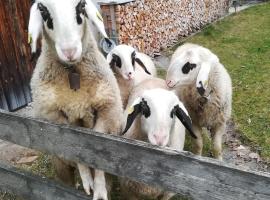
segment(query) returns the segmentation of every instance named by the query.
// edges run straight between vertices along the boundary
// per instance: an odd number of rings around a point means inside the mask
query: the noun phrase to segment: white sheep
[[[195,137],[192,130],[192,123],[187,111],[184,106],[179,100],[175,93],[166,89],[165,81],[157,78],[153,78],[144,81],[134,88],[130,96],[126,112],[127,118],[126,127],[124,131],[125,137],[149,142],[154,145],[158,145],[163,147],[167,146],[175,149],[179,151],[182,151],[184,147],[185,135],[185,127],[188,129],[190,134]],[[170,199],[174,194],[155,187],[148,186],[145,184],[136,182],[128,179],[123,178],[120,179],[121,189],[126,199],[137,200],[147,198],[156,199],[162,196],[163,200]]]
[[[226,123],[231,115],[232,93],[232,85],[230,76],[224,67],[219,61],[218,57],[209,50],[198,45],[192,44],[185,44],[178,48],[174,54],[167,72],[166,80],[168,87],[175,89],[179,97],[188,110],[193,122],[193,128],[197,138],[194,142],[193,152],[201,156],[203,146],[202,131],[202,127],[206,128],[210,131],[212,138],[212,142],[213,154],[215,158],[222,160],[222,137],[225,132]]]
[[[156,76],[156,69],[154,64],[151,58],[145,54],[136,51],[133,47],[126,45],[122,44],[117,46],[113,49],[110,52],[107,56],[107,60],[109,63],[116,77],[120,90],[123,103],[123,107],[125,108],[127,103],[130,92],[134,86],[146,79]]]
[[[99,51],[90,29],[89,20],[95,21],[101,32],[104,28],[96,9],[90,0],[36,0],[32,7],[30,15],[29,34],[32,35],[32,53],[36,52],[34,43],[42,32],[42,52],[39,58],[31,80],[31,87],[32,91],[34,116],[46,119],[53,122],[70,124],[94,129],[99,132],[116,134],[121,132],[123,110],[119,88],[116,80],[106,60]],[[77,163],[78,167],[86,193],[89,194],[91,188],[94,192],[93,200],[101,199],[106,200],[108,199],[104,172],[96,169],[93,178],[90,170],[87,166]],[[74,183],[74,169],[73,163],[56,157],[54,161],[58,178],[72,186]]]

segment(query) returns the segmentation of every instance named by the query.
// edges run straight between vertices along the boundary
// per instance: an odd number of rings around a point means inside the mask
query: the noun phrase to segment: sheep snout
[[[82,46],[81,42],[78,42],[74,45],[60,45],[56,43],[55,46],[57,54],[60,60],[66,63],[71,64],[69,63],[73,64],[80,61],[80,60],[82,56]]]
[[[74,56],[77,50],[76,48],[72,48],[68,49],[62,49],[62,51],[65,56],[68,60],[73,61],[74,60]]]
[[[169,88],[173,88],[176,84],[176,82],[172,80],[166,80],[166,83]]]
[[[154,145],[162,146],[163,147],[167,146],[167,145],[169,141],[169,135],[167,134],[165,134],[161,132],[156,132],[154,133],[149,135],[148,138],[150,143]]]

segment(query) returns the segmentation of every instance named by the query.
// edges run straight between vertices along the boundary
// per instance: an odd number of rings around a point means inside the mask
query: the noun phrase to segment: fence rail
[[[120,137],[94,132],[88,129],[80,128],[75,128],[64,125],[59,125],[35,119],[22,117],[6,112],[0,112],[0,138],[19,145],[38,150],[70,160],[86,164],[92,167],[97,168],[118,176],[131,178],[131,179],[151,185],[161,187],[174,192],[192,197],[194,199],[227,199],[249,200],[260,199],[270,199],[270,173],[257,172],[246,170],[244,171],[237,167],[212,159],[195,156],[187,152],[179,152],[165,148],[160,148],[143,142],[131,140]]]
[[[28,200],[50,200],[54,199],[61,200],[90,200],[90,198],[81,192],[77,191],[73,188],[65,187],[50,180],[33,175],[27,172],[24,172],[8,165],[0,163],[0,187],[2,191],[6,191],[15,194]]]

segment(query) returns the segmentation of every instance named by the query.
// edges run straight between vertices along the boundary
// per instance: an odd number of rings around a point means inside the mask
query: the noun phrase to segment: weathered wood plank
[[[76,190],[74,188],[66,187],[45,178],[42,178],[38,176],[32,175],[30,173],[21,171],[11,166],[1,163],[0,164],[0,187],[2,191],[6,191],[10,193],[15,194],[18,196],[22,197],[27,200],[85,200],[91,200],[91,198]]]
[[[20,117],[14,114],[0,113],[0,139],[6,140],[27,147],[44,151],[51,154],[60,156],[73,161],[87,164],[92,167],[101,169],[112,174],[129,178],[152,185],[159,186],[175,192],[193,197],[195,199],[205,199],[210,200],[215,199],[238,200],[270,199],[270,175],[266,173],[247,171],[242,171],[238,168],[228,164],[211,159],[198,157],[186,152],[178,152],[168,149],[159,148],[143,142],[130,140],[115,136],[98,133],[82,128],[78,129],[52,124],[34,119]]]

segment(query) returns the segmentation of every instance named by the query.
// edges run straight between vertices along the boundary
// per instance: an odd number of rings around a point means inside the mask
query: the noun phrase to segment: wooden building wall
[[[12,111],[17,109],[25,105],[31,101],[29,82],[32,74],[33,66],[30,61],[30,48],[27,42],[27,30],[30,6],[30,0],[1,0],[0,3],[0,108]]]

